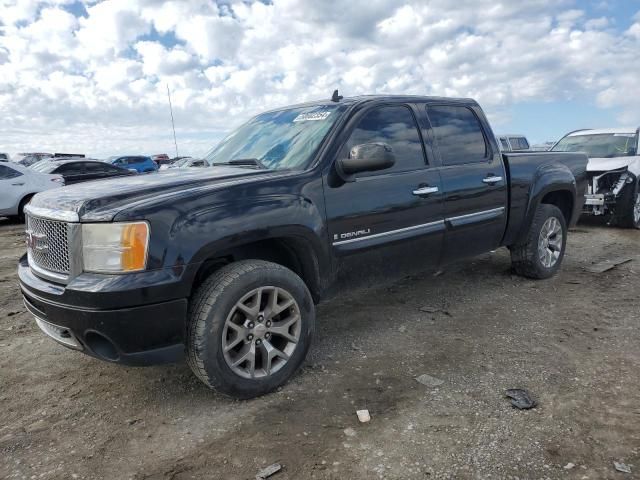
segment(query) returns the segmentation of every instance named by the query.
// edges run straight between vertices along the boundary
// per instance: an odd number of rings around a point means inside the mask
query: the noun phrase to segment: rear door
[[[375,106],[358,113],[348,127],[352,129],[337,156],[348,156],[352,146],[368,143],[383,143],[390,146],[396,157],[396,165],[386,170],[357,174],[354,182],[333,181],[330,174],[325,182],[325,198],[331,247],[338,263],[338,286],[342,278],[351,285],[375,282],[378,277],[388,277],[397,273],[405,274],[412,269],[419,269],[439,263],[444,229],[441,179],[438,168],[427,160],[421,132],[417,125],[413,106],[401,104]]]
[[[506,175],[501,155],[489,140],[491,133],[484,128],[480,119],[481,111],[470,106],[442,104],[427,106],[427,112],[436,147],[443,165],[441,171],[444,194],[444,214],[446,227],[443,261],[447,262],[463,256],[470,256],[489,251],[500,246],[506,226],[508,193]]]

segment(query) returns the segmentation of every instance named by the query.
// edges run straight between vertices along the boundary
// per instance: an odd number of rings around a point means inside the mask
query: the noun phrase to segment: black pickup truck
[[[243,399],[263,394],[283,384],[304,361],[315,329],[315,303],[341,291],[423,271],[503,246],[510,248],[514,271],[531,278],[548,278],[557,272],[564,256],[568,226],[575,222],[584,204],[587,156],[580,153],[501,153],[481,108],[473,100],[407,96],[368,96],[343,99],[334,94],[333,99],[283,108],[258,115],[226,138],[206,156],[211,168],[101,181],[37,194],[27,207],[27,253],[19,262],[19,277],[25,303],[43,331],[65,346],[107,361],[133,365],[147,365],[186,358],[194,373],[208,386]]]

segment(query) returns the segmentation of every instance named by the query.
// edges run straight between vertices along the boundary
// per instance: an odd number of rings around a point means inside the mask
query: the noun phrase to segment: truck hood
[[[632,164],[637,162],[640,160],[640,156],[629,156],[625,157],[605,158],[590,158],[587,167],[587,171],[598,172],[610,171],[628,167]]]
[[[174,201],[176,197],[197,191],[221,189],[228,185],[262,180],[266,178],[290,175],[289,171],[271,171],[232,167],[213,167],[202,169],[184,169],[166,170],[161,172],[82,183],[40,193],[34,196],[29,206],[53,216],[84,221],[111,221],[118,212],[133,204],[140,204],[145,202]]]

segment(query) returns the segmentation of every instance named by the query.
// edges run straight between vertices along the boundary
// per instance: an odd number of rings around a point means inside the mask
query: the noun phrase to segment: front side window
[[[2,165],[0,165],[0,180],[3,180],[15,178],[23,175],[22,173],[15,170],[9,167]]]
[[[396,159],[396,164],[391,168],[379,173],[388,173],[392,171],[400,171],[413,170],[426,167],[421,138],[413,115],[410,109],[404,105],[377,107],[366,113],[359,122],[342,149],[340,154],[343,158],[347,157],[352,148],[357,145],[371,143],[383,143],[391,147]],[[377,174],[374,172],[361,175],[372,175]]]
[[[428,106],[428,115],[441,157],[444,165],[456,165],[470,163],[487,161],[488,148],[478,119],[470,108],[459,106],[440,105],[440,106]]]
[[[311,164],[319,147],[330,129],[340,117],[346,107],[340,103],[335,105],[320,105],[287,109],[260,114],[236,130],[218,144],[205,158],[211,166],[242,163],[272,170],[281,170],[286,169],[303,170]]]
[[[585,152],[590,158],[607,158],[631,156],[637,155],[637,151],[638,137],[636,133],[610,133],[606,134],[592,134],[574,135],[568,136],[559,141],[552,149],[552,151],[561,152]]]

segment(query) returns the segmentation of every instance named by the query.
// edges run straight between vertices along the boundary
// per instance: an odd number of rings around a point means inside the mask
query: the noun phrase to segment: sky
[[[0,151],[12,153],[31,151],[77,152],[100,158],[117,154],[175,154],[166,86],[171,90],[179,154],[201,156],[232,129],[263,110],[309,100],[329,98],[335,87],[345,96],[382,93],[472,97],[481,103],[496,133],[523,133],[534,143],[555,140],[574,128],[640,126],[640,0],[260,0],[178,0],[0,0]]]

